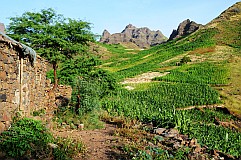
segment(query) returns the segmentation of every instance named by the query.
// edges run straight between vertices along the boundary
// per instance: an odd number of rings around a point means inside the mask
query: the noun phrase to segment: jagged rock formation
[[[188,19],[179,24],[178,28],[177,30],[173,30],[173,31],[168,40],[172,40],[180,37],[185,36],[194,32],[199,29],[202,25],[200,24],[195,23],[194,21],[191,21]]]
[[[159,30],[155,31],[151,31],[149,28],[145,27],[141,28],[137,28],[131,24],[130,24],[125,27],[125,29],[120,33],[111,34],[106,30],[105,29],[99,42],[111,44],[116,44],[124,42],[130,42],[134,43],[141,48],[147,48],[151,46],[165,42],[167,39]]]

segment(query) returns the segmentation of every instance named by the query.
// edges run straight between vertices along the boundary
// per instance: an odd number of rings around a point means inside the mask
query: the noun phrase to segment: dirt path
[[[123,159],[123,154],[118,149],[121,144],[122,144],[120,138],[116,136],[114,136],[115,129],[116,129],[114,125],[109,124],[105,124],[105,126],[103,129],[89,130],[84,130],[82,131],[78,130],[74,130],[68,131],[64,130],[56,132],[56,135],[62,137],[70,137],[74,139],[77,138],[81,138],[83,143],[86,147],[87,151],[84,157],[74,158],[74,160],[108,160]]]
[[[122,82],[120,83],[123,84],[138,83],[146,83],[151,82],[152,79],[156,77],[159,77],[164,76],[170,73],[171,72],[166,72],[162,73],[158,72],[146,72],[148,73],[144,73],[133,78],[128,78],[126,79]]]

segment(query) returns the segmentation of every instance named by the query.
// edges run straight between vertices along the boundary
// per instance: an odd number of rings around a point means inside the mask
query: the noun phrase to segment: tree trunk
[[[54,75],[54,84],[53,89],[56,89],[58,84],[57,73],[57,63],[55,62],[53,63]]]
[[[77,103],[75,107],[75,113],[78,114],[79,114],[80,104],[80,95],[78,93],[77,98]]]

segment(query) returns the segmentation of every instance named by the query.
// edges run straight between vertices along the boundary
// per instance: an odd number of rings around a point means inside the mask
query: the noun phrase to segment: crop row
[[[205,63],[201,63],[192,65],[185,66],[185,65],[171,71],[170,70],[171,73],[163,77],[159,77],[154,79],[156,80],[172,82],[190,83],[195,84],[227,84],[228,82],[228,78],[227,80],[228,75],[228,71],[227,68],[224,67],[224,64],[216,64],[207,62],[203,62]]]
[[[170,114],[172,114],[174,108],[179,108],[188,106],[201,105],[215,104],[220,102],[218,93],[207,85],[184,84],[178,83],[160,83],[158,84],[153,84],[149,89],[142,91],[132,91],[122,90],[116,95],[112,95],[110,99],[105,99],[104,104],[104,108],[111,113],[133,118],[145,121],[151,121],[155,118],[161,116],[167,116],[166,112],[170,110]]]
[[[183,53],[187,51],[191,51],[197,48],[203,48],[207,47],[212,46],[216,43],[215,42],[212,38],[217,31],[215,30],[217,29],[206,29],[200,31],[193,35],[188,38],[188,43],[187,43],[181,39],[180,39],[166,43],[160,45],[152,48],[151,49],[142,51],[137,54],[133,54],[128,60],[122,61],[117,60],[108,65],[105,66],[107,67],[111,67],[118,68],[119,72],[116,72],[116,76],[120,79],[128,77],[137,75],[145,72],[154,70],[159,67],[160,67],[160,63]]]

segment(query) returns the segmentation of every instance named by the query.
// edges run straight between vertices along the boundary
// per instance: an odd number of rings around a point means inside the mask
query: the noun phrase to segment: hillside
[[[121,82],[126,89],[122,89],[118,94],[105,99],[103,108],[107,110],[110,115],[127,117],[131,119],[136,119],[144,123],[152,123],[154,127],[173,128],[177,128],[181,134],[185,134],[192,138],[196,138],[198,143],[208,148],[205,152],[216,152],[218,156],[227,155],[226,159],[234,159],[241,156],[241,136],[240,132],[241,122],[241,84],[239,80],[241,73],[241,47],[241,26],[241,2],[238,2],[224,12],[214,20],[195,32],[187,36],[179,38],[146,50],[131,52],[126,48],[120,45],[107,45],[106,48],[113,54],[109,54],[109,58],[105,59],[101,67],[112,72],[115,77]],[[144,153],[149,153],[150,150],[143,148],[138,151]],[[153,78],[150,83],[147,76],[148,75]],[[167,150],[167,152],[173,154],[173,151]],[[152,77],[154,75],[158,76],[155,78]],[[201,152],[196,153],[201,155]]]

